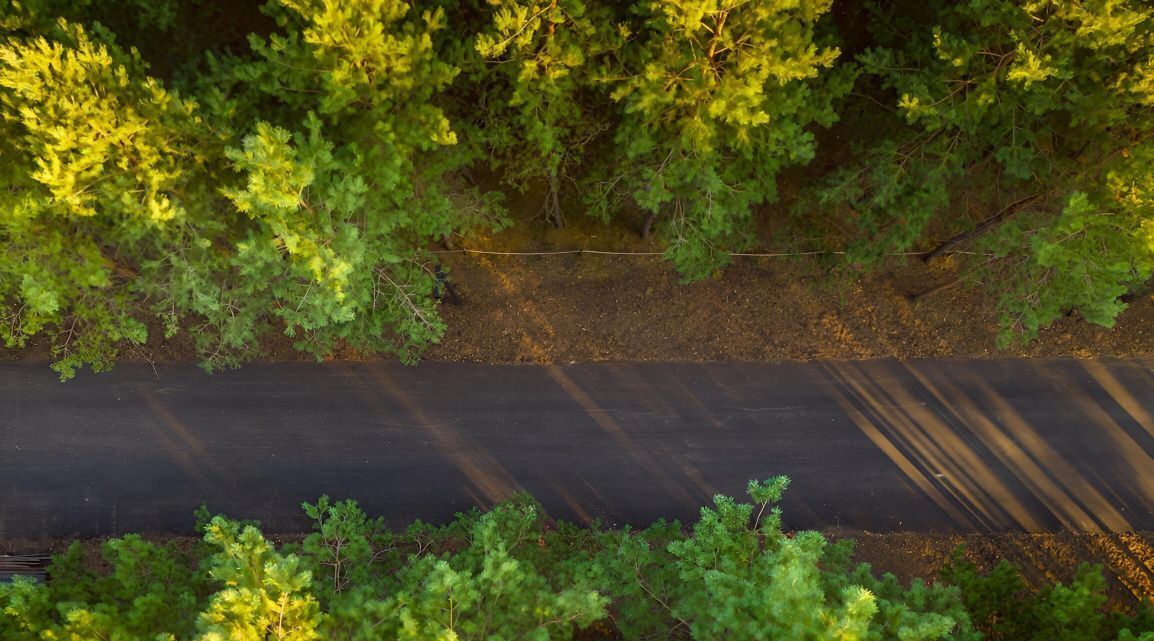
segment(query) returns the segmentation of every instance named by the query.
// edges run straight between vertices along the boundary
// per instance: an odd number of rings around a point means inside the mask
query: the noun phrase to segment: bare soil
[[[687,285],[661,256],[601,254],[501,255],[460,252],[439,254],[464,302],[440,306],[449,328],[441,343],[427,352],[425,359],[498,363],[596,361],[785,361],[789,360],[947,357],[974,358],[1065,356],[1133,356],[1154,354],[1154,343],[1145,332],[1154,320],[1154,296],[1137,296],[1111,329],[1092,324],[1072,313],[1043,331],[1037,341],[1000,350],[996,346],[1000,325],[995,299],[963,284],[934,288],[956,281],[960,267],[957,257],[943,257],[926,264],[917,258],[897,259],[874,273],[853,273],[824,256],[738,257],[715,277]],[[499,234],[458,239],[459,247],[490,252],[545,252],[584,249],[621,252],[661,252],[660,241],[639,238],[640,220],[610,226],[578,217],[565,229],[551,229],[539,222],[523,223]]]
[[[449,328],[442,341],[425,355],[425,359],[500,363],[592,361],[770,361],[824,359],[1044,356],[1126,356],[1151,354],[1151,343],[1144,332],[1154,318],[1154,301],[1144,296],[1123,313],[1114,329],[1091,325],[1075,317],[1064,318],[1042,332],[1039,341],[997,350],[998,314],[982,294],[956,286],[915,301],[909,295],[953,278],[949,266],[898,265],[879,273],[853,277],[831,276],[817,259],[745,259],[731,266],[716,278],[686,285],[660,259],[582,254],[544,257],[449,255],[444,260],[466,303],[441,307]]]

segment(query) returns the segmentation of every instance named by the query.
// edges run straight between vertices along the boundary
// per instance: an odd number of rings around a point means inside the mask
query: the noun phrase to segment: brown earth
[[[1154,318],[1154,296],[1139,295],[1111,329],[1087,323],[1074,313],[1043,330],[1038,340],[998,351],[999,317],[994,300],[978,289],[955,284],[960,266],[958,257],[939,258],[926,265],[918,258],[895,259],[874,273],[852,273],[827,256],[734,257],[732,264],[713,278],[685,285],[661,256],[588,253],[516,256],[460,252],[439,254],[464,301],[462,305],[442,304],[441,309],[449,328],[441,343],[425,354],[428,360],[495,362],[644,361],[768,361],[824,359],[1045,356],[1126,356],[1154,354],[1154,342],[1144,332]],[[552,229],[539,222],[525,221],[499,234],[455,239],[461,248],[492,252],[547,252],[580,249],[616,252],[661,252],[660,241],[641,239],[639,219],[610,226],[579,216],[565,229]],[[510,203],[524,211],[524,203]]]
[[[537,257],[455,254],[443,259],[465,303],[441,306],[449,328],[442,341],[424,356],[431,360],[495,362],[646,361],[763,361],[831,359],[1040,356],[1118,356],[1151,354],[1153,345],[1144,332],[1154,318],[1154,300],[1143,296],[1121,315],[1114,330],[1089,324],[1076,317],[1066,317],[1043,331],[1037,342],[997,350],[998,314],[982,293],[955,286],[915,300],[910,295],[953,279],[951,265],[896,265],[875,274],[850,277],[831,275],[819,259],[740,258],[716,278],[685,285],[661,258],[586,254]]]

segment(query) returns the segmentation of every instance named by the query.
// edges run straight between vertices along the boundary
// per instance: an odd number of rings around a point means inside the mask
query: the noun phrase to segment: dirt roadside
[[[1045,329],[1037,342],[996,349],[999,322],[994,303],[981,293],[957,285],[919,298],[913,296],[954,278],[951,261],[925,266],[916,261],[860,276],[829,275],[829,268],[819,258],[740,258],[716,278],[682,285],[676,273],[659,258],[604,255],[511,256],[452,254],[443,258],[465,303],[440,307],[449,328],[441,343],[427,352],[425,359],[500,363],[594,361],[769,361],[826,359],[1046,356],[1134,356],[1154,353],[1146,330],[1154,319],[1154,298],[1141,296],[1121,315],[1114,330],[1092,325],[1072,315]]]
[[[449,327],[440,344],[428,350],[425,359],[500,363],[594,361],[784,361],[788,360],[952,357],[956,358],[1142,356],[1153,354],[1154,291],[1135,295],[1113,329],[1092,325],[1073,312],[1042,331],[1038,340],[1000,350],[996,346],[1001,325],[996,300],[984,290],[965,286],[959,279],[965,256],[943,256],[926,263],[916,257],[894,258],[874,272],[848,270],[836,256],[734,257],[730,265],[712,278],[686,285],[660,253],[665,247],[659,239],[640,237],[644,217],[637,211],[606,224],[580,213],[580,203],[568,203],[567,228],[551,228],[538,215],[544,193],[509,194],[507,204],[516,224],[501,232],[454,238],[454,248],[496,253],[437,253],[463,299],[463,305],[443,304],[440,310]],[[785,204],[763,208],[756,218],[759,238],[771,239],[755,252],[778,252],[772,239],[797,233]],[[793,193],[802,179],[795,175],[782,189]],[[580,249],[619,253],[551,253]],[[504,255],[500,253],[539,253],[543,255]]]

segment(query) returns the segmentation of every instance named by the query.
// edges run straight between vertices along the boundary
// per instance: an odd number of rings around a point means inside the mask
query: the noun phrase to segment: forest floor
[[[1062,356],[1132,356],[1154,354],[1154,343],[1144,331],[1154,326],[1154,299],[1147,294],[1134,300],[1112,329],[1090,324],[1071,314],[1042,331],[1038,341],[997,350],[999,319],[995,304],[986,294],[960,285],[918,295],[957,278],[957,262],[948,257],[927,265],[914,258],[868,274],[840,273],[823,257],[738,258],[716,277],[686,285],[661,257],[594,254],[525,256],[459,253],[443,255],[443,262],[464,303],[440,306],[449,328],[442,341],[424,356],[431,360],[463,360],[494,363],[596,361],[779,361],[783,360],[952,357],[975,358]],[[545,231],[546,242],[533,244],[501,236],[463,241],[462,246],[489,251],[556,251],[576,246],[567,239],[578,235],[567,229]],[[655,242],[586,242],[584,247],[606,251],[660,251]]]

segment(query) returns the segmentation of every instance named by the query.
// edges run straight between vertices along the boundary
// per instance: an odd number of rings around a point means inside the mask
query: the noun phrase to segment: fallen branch
[[[988,232],[1008,219],[1030,203],[1040,197],[1043,193],[1039,192],[1023,198],[1007,206],[997,214],[987,219],[971,230],[956,235],[944,241],[932,250],[922,255],[922,261],[927,263],[934,258],[946,252],[955,245],[974,239]]]

